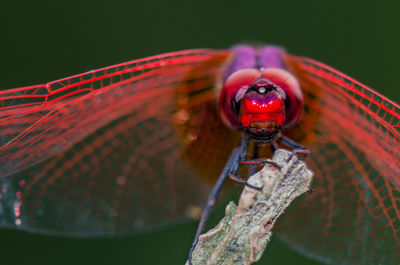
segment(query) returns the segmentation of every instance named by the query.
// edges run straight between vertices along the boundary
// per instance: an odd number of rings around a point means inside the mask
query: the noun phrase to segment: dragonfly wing
[[[299,137],[311,150],[311,154],[307,161],[315,173],[314,192],[293,205],[280,223],[280,236],[292,246],[305,254],[330,264],[399,264],[400,260],[400,112],[399,106],[376,92],[345,75],[319,62],[305,58],[288,55],[284,59],[300,80],[305,97],[305,110],[298,126],[288,133],[294,138]]]
[[[230,55],[229,51],[192,50],[167,54],[134,61],[86,73],[39,86],[3,91],[0,95],[0,133],[1,137],[0,158],[0,226],[10,227],[33,231],[79,236],[107,235],[116,234],[121,235],[156,227],[178,220],[194,207],[203,205],[210,186],[184,157],[186,148],[195,140],[192,128],[196,125],[184,126],[191,112],[199,113],[216,104],[213,86]],[[205,116],[197,116],[197,124],[203,124]]]

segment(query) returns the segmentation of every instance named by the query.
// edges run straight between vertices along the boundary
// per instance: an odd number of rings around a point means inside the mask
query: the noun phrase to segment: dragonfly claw
[[[275,167],[280,170],[282,167],[275,162],[269,159],[263,158],[259,159],[254,159],[250,160],[240,161],[241,164],[251,165],[258,164],[269,164]]]
[[[246,186],[259,191],[262,191],[262,187],[257,187],[251,184],[250,184],[244,179],[240,177],[235,176],[231,174],[229,174],[229,178],[244,186]]]

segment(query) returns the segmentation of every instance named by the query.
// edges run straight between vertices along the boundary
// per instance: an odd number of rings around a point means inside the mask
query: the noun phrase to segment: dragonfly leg
[[[244,164],[269,164],[275,167],[280,170],[282,168],[277,163],[269,159],[265,158],[260,158],[258,159],[254,159],[242,161],[239,163]]]
[[[285,136],[281,136],[281,138],[280,139],[283,144],[288,147],[293,148],[292,153],[288,160],[290,160],[295,153],[299,158],[305,159],[310,153],[310,150],[304,146],[296,142]]]
[[[277,163],[269,159],[265,158],[255,158],[257,159],[241,160],[240,162],[241,164],[245,164],[249,165],[253,164],[256,165],[260,165],[269,164],[275,167],[280,170],[281,168]],[[279,148],[278,144],[274,141],[270,143],[271,148],[273,152],[273,153]],[[257,157],[255,156],[254,156],[252,157]],[[251,173],[250,175],[252,175]]]
[[[279,147],[276,141],[274,141],[276,140],[272,141],[270,145],[272,150],[272,153],[276,153],[274,152],[279,149]]]
[[[314,192],[314,190],[311,186],[310,184],[308,187],[308,191],[305,192],[305,194],[310,194]]]
[[[240,177],[230,174],[229,173],[229,178],[233,180],[234,181],[235,181],[244,186],[247,186],[253,189],[260,191],[262,190],[262,187],[257,187],[248,183],[246,180]]]
[[[234,149],[228,161],[218,179],[214,187],[209,196],[198,226],[195,237],[192,244],[191,248],[189,252],[188,260],[190,265],[192,264],[191,261],[193,251],[198,243],[199,237],[202,232],[206,222],[211,212],[212,208],[215,204],[218,196],[225,181],[229,175],[236,171],[240,159],[243,155],[244,150],[247,144],[243,140],[241,146]]]

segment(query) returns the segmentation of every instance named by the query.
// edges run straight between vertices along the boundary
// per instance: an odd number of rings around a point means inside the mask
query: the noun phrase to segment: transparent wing
[[[315,172],[314,192],[297,201],[280,222],[280,236],[292,246],[305,254],[330,264],[400,264],[400,107],[376,92],[345,75],[323,64],[310,59],[288,55],[284,58],[298,77],[305,95],[305,112],[298,126],[288,133],[294,138],[298,138],[312,150],[307,162]]]
[[[215,111],[215,93],[213,89],[216,79],[230,56],[230,51],[190,50],[146,58],[90,72],[38,86],[2,91],[0,98],[0,226],[27,230],[79,236],[94,235],[126,234],[167,224],[180,219],[192,208],[203,204],[209,189],[209,184],[185,156],[189,147],[197,141],[195,129],[204,124],[208,111]],[[215,117],[210,120],[209,130],[215,129],[219,122]],[[198,146],[192,153],[201,154],[205,147]]]

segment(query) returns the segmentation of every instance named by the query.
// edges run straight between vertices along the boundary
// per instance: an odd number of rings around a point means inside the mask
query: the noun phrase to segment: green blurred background
[[[395,1],[277,1],[162,1],[49,1],[9,1],[0,3],[0,55],[0,89],[12,88],[45,82],[108,65],[169,51],[193,48],[227,48],[236,43],[254,41],[283,45],[292,53],[307,56],[324,62],[352,76],[394,100],[400,103],[400,91],[395,80],[398,75],[398,63],[400,59],[399,6]],[[133,237],[104,239],[76,239],[37,235],[16,231],[0,229],[0,264],[183,264],[197,224],[192,222],[147,234]],[[319,264],[296,253],[274,238],[260,264]]]

